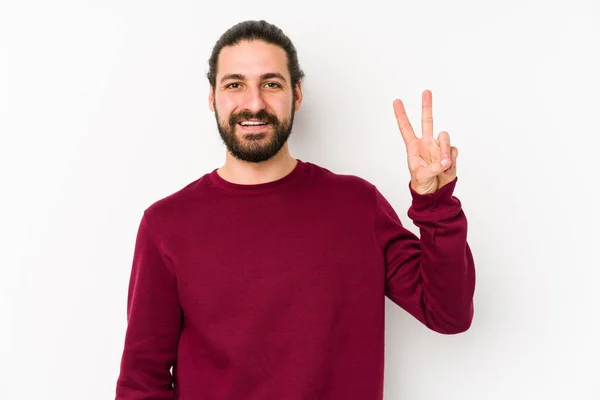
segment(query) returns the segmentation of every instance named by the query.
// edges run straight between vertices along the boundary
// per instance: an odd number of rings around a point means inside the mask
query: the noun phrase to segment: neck
[[[259,184],[271,182],[282,178],[289,174],[297,166],[297,160],[292,157],[289,152],[286,143],[279,153],[270,159],[259,163],[253,163],[239,160],[234,157],[228,152],[226,154],[226,160],[224,165],[217,170],[218,174],[227,181],[238,184]]]

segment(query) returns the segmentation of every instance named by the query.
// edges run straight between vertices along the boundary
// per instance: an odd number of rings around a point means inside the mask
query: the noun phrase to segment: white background
[[[405,151],[391,105],[395,97],[403,99],[414,127],[420,128],[421,91],[432,89],[435,134],[445,129],[459,150],[457,197],[462,201],[469,223],[469,240],[477,264],[476,314],[470,331],[450,337],[432,332],[387,300],[385,399],[600,399],[600,330],[598,181],[600,66],[600,4],[596,1],[368,1],[363,3],[331,5],[325,2],[201,1],[12,1],[0,3],[0,228],[0,386],[2,399],[113,399],[125,331],[126,294],[136,231],[144,208],[224,163],[224,152],[208,102],[207,61],[215,41],[228,27],[244,19],[265,19],[281,27],[295,43],[306,76],[303,107],[297,114],[290,148],[294,157],[320,164],[336,172],[359,175],[377,185],[410,229],[418,232],[406,215],[410,200]]]

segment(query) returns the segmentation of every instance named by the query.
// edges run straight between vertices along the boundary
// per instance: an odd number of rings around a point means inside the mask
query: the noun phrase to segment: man
[[[392,104],[406,145],[411,180],[408,186],[414,200],[407,214],[420,229],[420,239],[404,228],[394,210],[374,185],[356,176],[335,174],[320,166],[292,158],[287,145],[295,114],[302,104],[302,74],[294,46],[280,29],[263,21],[246,21],[229,29],[216,44],[209,62],[209,105],[216,117],[218,129],[227,149],[225,164],[144,210],[137,236],[128,296],[128,324],[116,393],[116,400],[150,399],[155,400],[279,399],[292,400],[381,400],[383,395],[385,295],[432,330],[450,335],[468,330],[472,320],[475,279],[474,262],[467,241],[467,222],[458,199],[452,195],[456,182],[456,150],[445,131],[433,138],[431,91],[423,92],[422,138],[417,138],[399,99]]]

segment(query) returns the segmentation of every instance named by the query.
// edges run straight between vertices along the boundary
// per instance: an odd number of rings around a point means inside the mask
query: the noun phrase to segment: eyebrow
[[[287,82],[286,81],[283,75],[279,73],[273,72],[270,73],[266,73],[260,76],[261,80],[263,80],[275,78],[281,79],[282,81]],[[246,78],[244,75],[240,74],[228,74],[224,76],[223,76],[220,82],[222,83],[223,82],[227,80],[245,80]]]

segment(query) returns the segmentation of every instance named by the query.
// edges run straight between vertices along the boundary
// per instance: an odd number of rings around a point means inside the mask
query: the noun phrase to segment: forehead
[[[229,74],[241,74],[246,76],[250,79],[258,77],[263,74],[276,72],[282,74],[289,81],[289,74],[287,62],[287,54],[281,47],[256,40],[257,41],[242,41],[236,45],[224,47],[220,52],[217,65],[217,80],[224,75]]]

